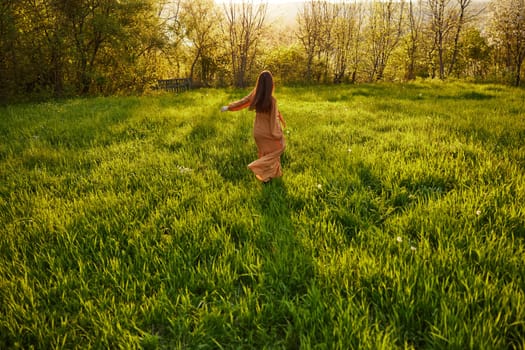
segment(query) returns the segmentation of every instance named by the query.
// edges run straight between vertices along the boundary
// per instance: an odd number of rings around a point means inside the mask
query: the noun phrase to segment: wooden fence
[[[190,89],[192,85],[191,79],[189,78],[173,78],[175,79],[170,79],[158,80],[155,89],[168,91],[175,92],[179,92],[186,91]]]

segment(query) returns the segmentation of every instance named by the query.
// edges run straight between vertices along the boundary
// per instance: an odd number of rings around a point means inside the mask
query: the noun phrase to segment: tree
[[[85,94],[89,92],[101,92],[105,86],[112,86],[117,89],[120,84],[114,85],[121,78],[125,78],[122,85],[129,83],[130,75],[141,59],[145,58],[153,49],[163,44],[160,34],[159,20],[153,1],[141,1],[137,0],[122,2],[118,0],[55,0],[55,5],[59,14],[63,19],[71,39],[72,44],[69,54],[75,65],[76,76],[75,80],[80,94]]]
[[[362,17],[360,13],[360,4],[343,1],[336,5],[337,17],[334,19],[332,27],[333,35],[333,59],[334,83],[341,83],[349,68],[353,68],[353,81],[355,81],[355,76],[357,73],[357,61],[352,64],[352,60],[358,59],[359,55],[352,56],[359,47],[360,39],[359,41],[361,27]]]
[[[257,48],[263,32],[267,9],[267,4],[263,3],[256,4],[252,1],[248,2],[235,3],[231,0],[230,3],[225,5],[227,31],[228,35],[231,57],[232,70],[234,77],[234,85],[238,87],[244,87],[246,84],[246,76],[253,64],[257,53]]]
[[[459,67],[465,76],[474,78],[478,80],[481,80],[485,78],[490,67],[491,49],[486,38],[484,37],[479,29],[474,27],[470,27],[465,29],[461,42],[459,54],[461,66]]]
[[[183,69],[184,60],[182,60],[183,54],[183,43],[185,39],[185,32],[181,17],[182,0],[158,0],[158,17],[160,22],[160,26],[166,45],[160,47],[156,53],[157,69],[157,78],[169,78],[178,77]]]
[[[491,38],[495,45],[497,50],[502,50],[504,57],[504,63],[508,71],[512,72],[514,85],[520,86],[521,82],[521,71],[525,56],[525,0],[499,0],[491,2]]]
[[[453,72],[456,63],[461,35],[465,24],[472,19],[467,10],[471,4],[471,0],[427,0],[428,14],[430,18],[429,30],[433,39],[432,48],[429,54],[429,58],[437,61],[439,78],[443,80]],[[432,77],[436,73],[432,71]],[[448,61],[448,69],[447,66],[447,59]]]
[[[111,37],[109,43],[105,46],[97,69],[104,74],[104,79],[109,88],[108,92],[124,90],[142,92],[156,76],[157,68],[155,64],[157,51],[167,45],[167,41],[163,33],[164,27],[157,14],[158,10],[156,0],[136,0],[125,3],[118,1],[120,5],[112,16],[117,17],[115,35]],[[107,84],[108,77],[113,84]]]
[[[297,43],[287,46],[282,45],[275,47],[268,52],[268,54],[263,56],[265,60],[261,63],[267,68],[270,69],[275,79],[280,84],[304,82],[304,72],[296,68],[300,66],[306,65],[306,59],[303,48]]]
[[[445,59],[444,55],[446,42],[451,29],[450,19],[447,15],[447,7],[449,6],[450,0],[427,0],[427,4],[430,18],[430,32],[433,37],[432,50],[429,54],[429,58],[433,58],[433,52],[437,52],[438,69],[439,79],[445,79]],[[432,77],[434,77],[435,73],[433,68]]]
[[[8,73],[1,76],[2,86],[10,86],[16,93],[50,93],[56,96],[65,94],[112,93],[118,90],[130,91],[143,89],[155,74],[155,65],[150,63],[155,59],[156,50],[164,45],[164,40],[156,6],[158,0],[132,0],[123,2],[118,0],[11,0],[0,4],[0,24],[2,53],[0,53],[0,68]]]
[[[408,13],[407,17],[408,23],[408,30],[406,38],[406,55],[405,64],[406,68],[405,73],[405,80],[413,80],[416,76],[416,64],[418,56],[423,28],[424,20],[422,0],[418,0],[414,1],[410,0],[408,4]]]
[[[352,37],[352,48],[350,56],[350,66],[351,70],[350,79],[353,84],[357,81],[358,70],[361,64],[362,58],[361,54],[363,43],[363,30],[365,18],[365,8],[363,3],[357,0],[351,5],[353,10],[355,21],[355,28],[354,34]]]
[[[23,0],[18,2],[10,1],[3,3],[0,8],[2,12],[1,16],[6,22],[0,26],[5,27],[5,33],[0,40],[3,46],[1,63],[4,67],[5,73],[1,75],[7,80],[4,86],[10,86],[15,92],[24,93],[31,93],[36,91],[49,90],[53,91],[58,95],[62,93],[65,73],[65,58],[62,51],[67,47],[66,33],[63,29],[61,19],[57,17],[53,2],[49,1],[29,0]]]
[[[306,81],[312,82],[313,72],[314,58],[318,55],[321,49],[322,31],[322,1],[310,0],[303,4],[302,10],[298,14],[297,20],[298,24],[298,31],[297,35],[306,53],[307,60],[306,63]]]
[[[215,48],[220,45],[220,27],[221,15],[213,0],[186,0],[182,6],[182,13],[181,20],[185,29],[186,42],[192,55],[190,66],[189,78],[193,80],[197,64],[200,62],[200,81],[209,86],[209,81],[214,59]]]
[[[401,37],[405,4],[403,0],[399,1],[392,0],[384,1],[375,0],[370,5],[370,14],[367,28],[367,32],[369,39],[369,54],[370,58],[369,77],[370,81],[378,81],[383,79],[386,66],[393,51],[397,46]]]
[[[16,13],[19,12],[16,6],[17,1],[6,1],[8,0],[0,2],[0,101],[8,95],[16,91],[16,84],[15,84],[17,72],[16,45],[18,36],[17,35],[17,24]]]
[[[447,75],[451,75],[454,69],[457,59],[459,48],[460,39],[463,29],[465,25],[471,18],[467,12],[472,0],[456,0],[457,2],[458,8],[455,14],[454,35],[452,52],[448,70]]]
[[[318,52],[318,60],[320,64],[319,67],[321,70],[318,74],[318,81],[328,82],[330,73],[329,72],[331,64],[336,53],[336,51],[340,51],[336,49],[335,35],[337,30],[337,23],[340,16],[340,11],[341,7],[339,4],[335,4],[328,1],[321,1],[321,17],[320,22],[321,34],[320,49]]]

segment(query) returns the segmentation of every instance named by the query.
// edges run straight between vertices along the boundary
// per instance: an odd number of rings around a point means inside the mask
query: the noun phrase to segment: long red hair
[[[273,99],[272,100],[272,96],[274,88],[273,77],[269,71],[262,71],[257,80],[255,91],[255,95],[253,99],[249,109],[257,111],[255,112],[269,113],[271,112]]]

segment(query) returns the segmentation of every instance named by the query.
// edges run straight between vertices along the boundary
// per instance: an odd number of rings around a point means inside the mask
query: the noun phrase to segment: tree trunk
[[[521,85],[521,72],[522,62],[518,62],[516,67],[515,86],[518,87]]]
[[[466,11],[469,5],[471,0],[459,0],[460,9],[459,18],[456,25],[457,25],[454,38],[453,50],[451,59],[448,70],[448,75],[451,75],[456,63],[459,50],[459,41],[463,27],[465,23],[465,19]]]
[[[197,53],[194,58],[191,65],[190,70],[189,78],[193,81],[194,75],[195,67],[201,55],[201,48],[198,48]]]

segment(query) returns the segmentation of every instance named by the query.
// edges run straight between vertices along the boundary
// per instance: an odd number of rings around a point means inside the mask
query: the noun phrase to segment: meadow
[[[418,82],[407,84],[354,85],[275,88],[279,106],[287,122],[287,149],[282,159],[284,176],[266,185],[260,184],[246,166],[257,156],[252,134],[253,111],[219,113],[221,106],[244,95],[248,90],[197,90],[179,94],[155,94],[137,97],[103,97],[0,106],[0,349],[480,349],[525,349],[525,90],[495,85]]]

